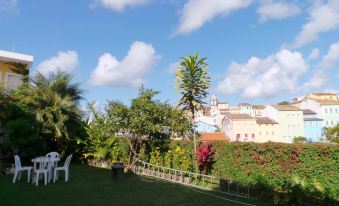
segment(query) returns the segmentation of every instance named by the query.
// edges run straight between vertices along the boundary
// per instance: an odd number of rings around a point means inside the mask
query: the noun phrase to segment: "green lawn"
[[[66,205],[136,205],[140,206],[163,205],[190,205],[194,206],[203,205],[244,205],[225,200],[230,199],[237,201],[245,202],[256,205],[269,205],[250,200],[236,198],[231,196],[214,192],[207,192],[180,185],[143,177],[131,174],[127,174],[124,180],[120,181],[113,180],[110,175],[110,170],[78,165],[71,165],[70,177],[70,181],[65,183],[62,175],[56,184],[51,183],[46,186],[41,182],[38,187],[32,184],[28,184],[24,178],[15,184],[11,184],[12,176],[0,176],[0,205],[8,206],[13,205],[46,205],[50,206],[55,205],[61,206]]]

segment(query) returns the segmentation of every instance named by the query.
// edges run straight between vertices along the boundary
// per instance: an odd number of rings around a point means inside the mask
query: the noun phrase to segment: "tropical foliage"
[[[325,128],[325,135],[327,140],[331,142],[338,143],[339,143],[339,124],[336,125],[336,126],[328,128]]]
[[[214,163],[214,154],[215,154],[211,144],[207,142],[204,142],[202,146],[198,148],[197,159],[197,161],[200,171],[204,171],[206,175],[209,173],[213,163]]]
[[[198,54],[194,55],[185,57],[182,57],[180,65],[177,69],[176,78],[177,88],[180,92],[182,96],[179,101],[178,105],[183,109],[181,110],[188,111],[191,115],[193,123],[195,119],[196,112],[202,109],[205,100],[208,94],[207,91],[210,85],[210,78],[206,71],[208,66],[206,62],[208,58],[200,58]],[[194,149],[196,153],[196,145],[195,134],[194,136],[194,145],[195,143]]]
[[[71,83],[72,77],[66,74],[60,73],[46,77],[38,73],[23,84],[21,88],[8,94],[6,102],[6,108],[3,113],[1,121],[6,132],[5,137],[4,150],[29,155],[35,151],[40,153],[53,150],[57,150],[63,152],[68,149],[75,150],[75,146],[76,138],[83,135],[82,113],[78,107],[83,91],[80,89],[78,84]]]

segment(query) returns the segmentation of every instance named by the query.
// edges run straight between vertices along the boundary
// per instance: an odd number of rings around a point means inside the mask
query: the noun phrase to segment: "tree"
[[[206,70],[208,66],[206,62],[208,58],[200,58],[198,54],[186,57],[182,57],[180,65],[177,69],[176,78],[177,88],[180,92],[182,96],[179,101],[178,106],[182,107],[182,110],[190,112],[192,124],[194,124],[196,115],[195,117],[196,112],[202,109],[204,102],[208,94],[207,91],[210,85],[210,78],[208,75]],[[193,135],[194,141],[194,151],[196,154],[196,142],[195,131]]]
[[[82,114],[78,106],[79,102],[82,98],[83,91],[79,88],[79,84],[70,83],[72,79],[70,75],[58,72],[57,74],[46,77],[39,73],[32,77],[29,82],[24,83],[21,88],[14,93],[14,97],[18,103],[28,108],[34,115],[37,122],[38,132],[39,136],[44,137],[49,144],[50,149],[60,149],[65,147],[67,142],[71,141],[75,141],[75,136],[82,133],[83,125],[81,120]]]
[[[292,142],[297,144],[306,143],[307,141],[306,137],[300,136],[296,136],[298,137],[294,137],[292,141]]]
[[[339,124],[337,124],[337,125],[333,127],[325,128],[324,131],[326,138],[329,142],[338,143],[339,143]]]

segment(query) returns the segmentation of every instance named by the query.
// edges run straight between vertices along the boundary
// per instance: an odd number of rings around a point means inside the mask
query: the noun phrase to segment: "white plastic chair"
[[[36,186],[38,186],[38,185],[40,174],[44,174],[44,177],[45,185],[47,185],[48,177],[48,171],[49,173],[48,164],[48,158],[44,157],[39,157],[35,158],[36,163],[39,165],[38,168],[34,168],[34,172],[36,173]]]
[[[53,176],[52,170],[57,167],[57,161],[50,161],[49,164],[51,164],[47,166],[49,166],[50,173],[49,174],[49,183],[52,179],[52,174]],[[60,157],[59,153],[55,152],[49,152],[51,153],[47,153],[46,156],[47,158],[54,159],[59,159]]]
[[[65,171],[65,181],[66,183],[69,179],[69,168],[70,162],[72,158],[72,154],[70,155],[66,158],[66,159],[63,167],[59,167],[55,168],[54,173],[54,177],[53,182],[55,182],[58,178],[58,173],[56,172],[61,171],[63,171],[61,170]]]
[[[14,156],[15,164],[15,170],[13,179],[13,183],[15,183],[16,179],[20,180],[21,176],[21,172],[23,171],[27,171],[28,180],[28,184],[30,181],[30,177],[31,171],[33,167],[29,166],[22,167],[20,157],[17,155]]]

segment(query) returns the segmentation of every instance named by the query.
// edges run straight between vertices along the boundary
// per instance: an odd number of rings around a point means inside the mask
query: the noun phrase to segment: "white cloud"
[[[115,11],[122,11],[126,8],[129,7],[133,7],[140,6],[146,4],[150,2],[150,0],[96,0],[94,4],[91,5],[91,7],[100,6],[111,9]]]
[[[256,57],[252,57],[244,64],[233,62],[229,66],[224,79],[218,83],[218,90],[225,95],[233,94],[237,94],[241,95],[245,98],[250,98],[273,97],[284,91],[292,91],[297,87],[298,79],[303,73],[307,71],[308,67],[301,53],[287,50],[282,50],[277,53],[269,56],[263,59],[260,59]]]
[[[180,62],[173,62],[175,63],[171,63],[168,68],[167,71],[169,74],[175,74],[177,72],[177,68],[180,66]]]
[[[42,74],[45,75],[49,75],[49,74],[58,72],[58,71],[70,73],[72,71],[79,65],[78,55],[76,51],[68,51],[64,52],[58,52],[56,56],[50,58],[43,61],[37,66],[36,70]]]
[[[180,22],[174,34],[187,34],[192,32],[198,29],[203,26],[206,22],[210,21],[217,16],[225,16],[234,11],[244,8],[248,7],[254,0],[189,0],[184,6],[182,12]]]
[[[259,20],[260,22],[264,22],[270,20],[275,19],[279,20],[298,15],[301,12],[300,9],[297,5],[291,3],[287,3],[283,1],[277,2],[270,1],[268,2],[262,2],[262,3],[257,10],[257,12],[260,16]]]
[[[124,58],[120,61],[115,57],[108,53],[106,53],[99,57],[98,63],[91,75],[91,83],[96,86],[117,86],[138,87],[145,81],[141,78],[145,76],[160,57],[152,46],[151,44],[147,44],[143,42],[136,41],[132,44],[128,53]]]
[[[322,86],[328,79],[327,74],[328,70],[332,69],[339,61],[339,42],[336,42],[331,45],[326,55],[323,56],[320,62],[316,67],[316,69],[312,77],[309,81],[304,84],[303,88],[305,89],[318,88]]]
[[[298,48],[315,41],[320,33],[327,32],[339,28],[339,0],[329,0],[325,3],[321,3],[317,2],[309,11],[309,19],[307,23],[303,25],[301,32],[297,35],[294,41],[293,47]]]
[[[7,14],[17,14],[19,13],[18,4],[19,3],[18,0],[0,0],[0,14],[6,13]]]
[[[317,48],[316,48],[312,50],[308,57],[308,59],[313,60],[318,58],[320,54],[320,50]]]

